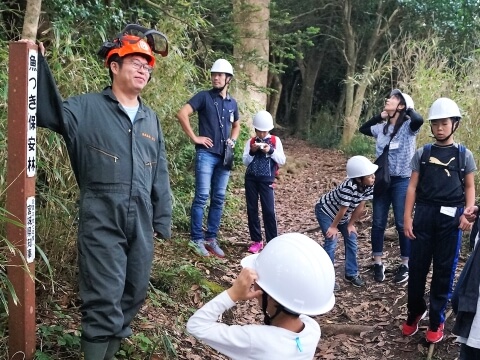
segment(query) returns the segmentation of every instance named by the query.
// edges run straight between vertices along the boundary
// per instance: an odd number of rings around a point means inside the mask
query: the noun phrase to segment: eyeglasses
[[[131,64],[134,69],[138,71],[139,69],[146,70],[150,75],[153,71],[153,67],[147,64],[144,64],[137,61],[132,60],[127,63]]]

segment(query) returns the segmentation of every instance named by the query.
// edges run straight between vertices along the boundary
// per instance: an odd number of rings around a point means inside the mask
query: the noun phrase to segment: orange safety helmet
[[[108,68],[108,61],[114,54],[118,54],[122,58],[125,56],[130,55],[137,54],[145,57],[149,65],[153,67],[155,64],[155,58],[152,51],[151,47],[141,38],[133,35],[125,34],[119,38],[114,40],[114,45],[108,53],[105,58],[105,64]]]

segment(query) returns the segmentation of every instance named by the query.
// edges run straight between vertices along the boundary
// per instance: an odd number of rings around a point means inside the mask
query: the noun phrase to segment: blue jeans
[[[191,237],[192,241],[199,241],[204,239],[216,239],[218,230],[219,229],[230,172],[223,165],[223,160],[221,156],[201,149],[196,151],[195,168],[195,194],[191,209]],[[202,225],[203,223],[204,211],[210,195],[210,203],[207,221],[207,230],[204,237]]]
[[[348,233],[348,222],[337,226],[344,239],[345,253],[345,276],[358,276],[357,251],[357,235],[354,233]],[[325,238],[324,248],[333,263],[334,263],[334,255],[338,240],[338,235],[334,237],[328,238],[325,235],[332,224],[333,220],[321,210],[321,204],[316,204],[315,211],[316,217],[322,232]]]
[[[398,233],[400,248],[400,255],[402,259],[408,259],[410,255],[410,239],[406,238],[404,234],[404,222],[403,224],[406,194],[410,178],[396,177],[391,177],[391,182],[387,191],[381,195],[373,198],[373,217],[371,233],[372,251],[372,256],[383,256],[384,235],[387,223],[390,206],[392,204],[396,229]]]

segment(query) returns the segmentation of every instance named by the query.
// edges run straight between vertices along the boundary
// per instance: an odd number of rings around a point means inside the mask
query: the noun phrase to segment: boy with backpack
[[[325,239],[324,248],[334,264],[334,256],[338,238],[338,231],[343,235],[345,247],[345,280],[357,287],[361,287],[365,284],[358,274],[357,253],[357,232],[355,226],[355,222],[360,218],[363,213],[365,202],[373,198],[373,187],[375,180],[375,172],[379,167],[363,156],[354,156],[348,160],[346,168],[348,178],[337,187],[321,197],[315,207],[315,214]],[[339,290],[339,286],[335,282],[335,290]]]
[[[263,244],[259,216],[258,200],[260,199],[263,217],[266,243],[277,236],[277,224],[275,212],[274,187],[274,183],[279,167],[285,164],[286,159],[280,139],[269,132],[274,128],[272,115],[267,111],[260,111],[253,117],[253,124],[256,135],[247,141],[244,148],[243,158],[243,162],[247,167],[245,174],[245,191],[247,210],[249,232],[252,243],[247,251],[255,254],[263,249]]]
[[[471,151],[454,142],[453,135],[459,125],[461,115],[457,104],[449,98],[439,98],[431,106],[428,117],[432,133],[436,141],[417,150],[411,162],[412,172],[405,203],[404,224],[405,236],[411,239],[411,255],[409,261],[410,275],[408,281],[408,317],[402,328],[403,336],[413,336],[418,330],[418,323],[427,315],[427,307],[424,299],[427,274],[433,259],[433,274],[430,289],[429,320],[430,323],[426,333],[426,340],[431,343],[436,343],[442,340],[444,331],[445,309],[450,296],[462,238],[462,231],[471,229],[471,224],[463,213],[465,208],[473,207],[475,201],[474,174],[476,167]],[[415,214],[412,216],[415,205]]]

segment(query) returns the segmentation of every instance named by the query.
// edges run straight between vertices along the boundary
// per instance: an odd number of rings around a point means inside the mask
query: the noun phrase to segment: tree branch
[[[292,21],[294,21],[302,17],[307,16],[317,11],[324,10],[330,6],[333,6],[333,4],[331,3],[327,4],[324,7],[318,8],[313,9],[305,13],[301,14],[298,15],[291,18]]]
[[[185,24],[190,25],[182,19],[175,16],[170,13],[164,9],[164,8],[157,4],[149,0],[142,0],[146,3],[158,9],[164,13],[168,16]]]

